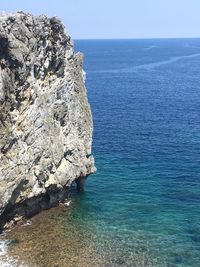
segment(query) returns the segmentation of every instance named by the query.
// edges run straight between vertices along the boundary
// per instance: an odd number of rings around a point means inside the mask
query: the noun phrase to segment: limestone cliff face
[[[83,55],[79,53],[75,54],[72,42],[59,19],[54,17],[49,19],[45,16],[34,17],[29,14],[19,12],[15,14],[0,15],[0,222],[8,220],[17,214],[24,216],[30,216],[42,209],[50,207],[66,198],[68,190],[74,180],[78,182],[79,190],[85,178],[95,170],[91,149],[92,137],[92,118],[84,84],[84,72],[82,68]]]

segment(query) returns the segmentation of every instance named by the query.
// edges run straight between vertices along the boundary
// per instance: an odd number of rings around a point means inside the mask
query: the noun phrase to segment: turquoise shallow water
[[[93,150],[98,171],[93,175],[89,177],[84,194],[74,195],[71,206],[67,210],[54,209],[36,216],[31,226],[20,228],[5,238],[13,240],[8,255],[15,258],[19,256],[20,262],[24,261],[28,267],[32,266],[93,267],[199,267],[200,263],[200,39],[191,39],[169,40],[95,40],[79,41],[75,42],[76,49],[85,53],[85,63],[84,67],[87,73],[87,86],[89,99],[92,108],[94,121],[94,135]],[[0,245],[0,255],[5,254]],[[13,266],[20,266],[15,262]],[[4,263],[8,259],[4,257]]]
[[[89,178],[85,194],[77,197],[77,207],[74,211],[75,218],[79,220],[87,219],[95,228],[95,235],[114,241],[108,248],[116,254],[120,253],[128,256],[136,247],[145,250],[149,248],[150,258],[157,259],[153,266],[188,267],[195,267],[200,266],[200,140],[200,39],[182,39],[178,40],[153,40],[75,41],[76,49],[85,53],[85,69],[87,73],[87,84],[89,99],[92,107],[94,120],[94,142],[93,146],[98,172]],[[159,265],[159,258],[164,263]],[[127,266],[125,261],[122,265]]]

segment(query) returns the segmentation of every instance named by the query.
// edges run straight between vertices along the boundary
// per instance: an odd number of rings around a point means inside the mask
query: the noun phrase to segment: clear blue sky
[[[43,13],[51,16],[56,15],[62,19],[67,27],[68,31],[74,39],[121,38],[150,38],[200,37],[200,0],[47,0],[2,0],[0,6],[1,11],[14,11],[21,10],[30,12],[37,15]]]

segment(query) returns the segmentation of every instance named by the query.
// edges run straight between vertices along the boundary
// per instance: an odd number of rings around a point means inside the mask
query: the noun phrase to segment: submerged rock
[[[43,16],[36,17],[22,12],[14,14],[6,14],[0,15],[0,183],[0,221],[1,225],[15,216],[30,217],[43,209],[50,208],[66,198],[70,187],[73,181],[77,181],[78,190],[81,190],[87,176],[95,171],[93,158],[91,154],[92,134],[93,127],[91,113],[84,84],[84,72],[82,68],[83,55],[74,51],[71,39],[60,20],[56,17],[50,18]]]

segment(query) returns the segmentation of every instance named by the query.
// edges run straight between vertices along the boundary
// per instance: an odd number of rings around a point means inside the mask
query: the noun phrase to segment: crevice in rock
[[[17,138],[13,138],[15,139],[10,140],[8,144],[6,144],[2,149],[1,147],[1,152],[4,154],[6,154],[12,147],[17,141]]]

